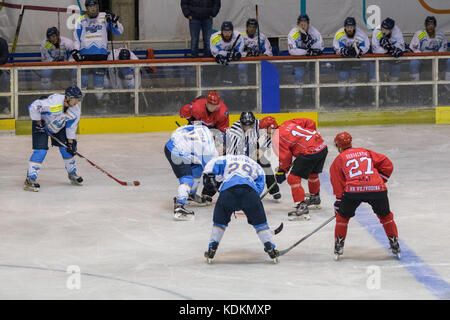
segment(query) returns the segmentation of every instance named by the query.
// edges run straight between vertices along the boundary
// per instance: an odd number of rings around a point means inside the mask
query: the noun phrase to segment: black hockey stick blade
[[[275,235],[281,232],[283,229],[284,224],[282,222],[277,228],[273,230],[273,234]]]
[[[299,244],[308,238],[326,225],[330,222],[335,219],[335,215],[334,215],[331,217],[310,233],[302,238],[291,246],[289,248],[282,250],[279,251],[279,255],[281,256],[285,254],[291,250]]]

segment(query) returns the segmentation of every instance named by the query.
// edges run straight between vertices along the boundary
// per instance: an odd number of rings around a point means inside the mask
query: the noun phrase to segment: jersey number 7
[[[305,137],[305,140],[308,141],[317,133],[315,130],[313,131],[308,130],[303,128],[299,126],[295,126],[297,130],[291,130],[291,134],[294,136],[300,136]]]
[[[353,178],[362,175],[363,173],[361,170],[355,171],[360,168],[363,161],[368,163],[367,164],[366,170],[364,173],[366,175],[370,175],[374,173],[372,169],[372,159],[367,157],[362,157],[358,159],[352,159],[348,161],[347,160],[346,166],[347,168],[352,165],[354,165],[349,169],[349,174],[350,178]]]

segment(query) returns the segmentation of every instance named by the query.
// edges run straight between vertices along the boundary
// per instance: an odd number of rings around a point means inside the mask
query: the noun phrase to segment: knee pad
[[[74,157],[74,156],[68,153],[66,147],[60,146],[59,148],[60,154],[61,152],[62,157],[64,160],[68,160]]]
[[[301,178],[292,174],[289,174],[287,178],[287,181],[290,186],[293,187],[301,186]]]
[[[317,174],[310,174],[308,178],[308,182],[313,183],[320,181],[319,179],[319,175]]]
[[[44,160],[46,156],[47,152],[47,150],[39,149],[35,149],[29,161],[36,163],[37,163],[41,164]]]
[[[193,178],[199,178],[201,177],[203,172],[203,168],[202,166],[197,164],[198,165],[192,165],[191,170],[192,168],[192,174]]]

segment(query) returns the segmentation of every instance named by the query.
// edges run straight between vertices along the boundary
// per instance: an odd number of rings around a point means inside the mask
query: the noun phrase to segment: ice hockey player
[[[63,36],[61,36],[59,31],[56,27],[52,27],[47,29],[46,35],[46,39],[42,43],[40,48],[41,54],[41,62],[53,62],[68,61],[71,56],[71,52],[74,46],[73,41]],[[47,90],[51,90],[51,80],[53,72],[53,69],[50,69],[41,71],[42,77],[41,81],[42,89]]]
[[[354,17],[347,17],[344,22],[344,27],[339,29],[336,33],[333,42],[334,52],[344,57],[353,57],[360,58],[362,55],[367,53],[370,48],[370,41],[365,32],[356,26],[356,21]],[[358,73],[361,73],[362,66],[362,62],[347,62],[345,63],[337,63],[338,75],[339,83],[352,82],[356,82]],[[355,95],[356,87],[343,87],[345,86],[339,88],[339,92],[338,105],[342,107],[346,103],[353,107],[355,100]]]
[[[196,197],[196,191],[199,185],[203,170],[205,166],[210,160],[218,155],[211,132],[207,127],[200,125],[187,125],[178,128],[172,135],[170,139],[165,145],[164,152],[166,157],[170,164],[175,175],[179,180],[178,194],[174,199],[174,220],[194,220],[194,212],[185,208],[186,202],[190,196]],[[206,202],[206,200],[202,199],[195,202]],[[213,199],[209,199],[210,204]]]
[[[76,61],[106,61],[108,57],[108,33],[111,32],[115,35],[121,35],[124,30],[122,24],[118,21],[119,17],[112,13],[99,12],[99,4],[98,0],[85,0],[86,14],[82,15],[76,22],[74,33],[74,49],[71,54]],[[101,101],[103,94],[101,91],[104,87],[104,78],[106,70],[105,68],[86,69],[82,74],[81,79],[82,90],[87,89],[90,74],[93,74],[94,80],[94,89],[98,91],[95,95],[98,101]]]
[[[206,165],[203,175],[203,183],[210,189],[219,189],[219,196],[214,208],[213,219],[213,226],[208,249],[204,254],[209,264],[214,257],[232,215],[235,211],[243,210],[247,218],[248,223],[254,227],[260,240],[264,246],[264,250],[275,263],[277,263],[279,254],[273,243],[272,236],[260,196],[264,188],[264,173],[261,167],[254,161],[248,157],[243,155],[225,155],[212,160]],[[217,183],[221,183],[220,190]]]
[[[316,56],[321,54],[324,49],[324,44],[322,36],[318,30],[310,24],[310,19],[308,15],[302,13],[297,20],[297,27],[295,27],[288,33],[288,50],[290,55],[297,56]],[[304,65],[302,65],[294,68],[295,80],[296,84],[300,84],[304,82],[305,75],[310,72],[306,70]],[[298,98],[303,98],[303,88],[299,88],[295,90]]]
[[[27,177],[24,184],[24,190],[38,192],[41,186],[36,181],[42,164],[48,151],[48,134],[54,135],[59,140],[67,146],[62,146],[55,140],[51,138],[52,146],[58,146],[66,168],[68,173],[68,177],[72,184],[78,185],[82,185],[83,179],[77,173],[75,158],[77,147],[76,132],[80,116],[80,110],[78,103],[82,97],[82,92],[77,86],[71,86],[66,89],[64,95],[58,94],[54,94],[46,98],[36,100],[28,107],[30,116],[32,121],[32,139],[33,153],[29,161],[29,165],[27,173]]]
[[[256,161],[263,169],[265,173],[265,179],[267,188],[269,188],[276,182],[270,161],[264,155],[265,150],[271,150],[271,138],[272,130],[276,129],[279,126],[274,118],[269,116],[264,118],[261,120],[257,119],[251,111],[247,112],[242,112],[239,120],[234,123],[227,132],[227,150],[226,154],[233,155],[245,155]],[[271,188],[269,192],[278,203],[281,197],[279,187],[276,183],[275,186]],[[264,140],[260,145],[260,139]],[[262,131],[266,128],[267,132]]]
[[[288,213],[288,220],[309,220],[310,218],[308,205],[312,209],[316,209],[320,208],[320,186],[319,173],[322,172],[328,151],[327,146],[320,134],[316,130],[316,124],[313,120],[306,118],[299,118],[290,120],[285,122],[276,130],[272,139],[272,145],[275,152],[279,158],[279,166],[275,174],[276,179],[279,184],[283,183],[286,179],[286,175],[289,171],[287,181],[291,188],[295,210]],[[310,195],[308,199],[305,199],[305,192],[301,184],[301,178],[308,180],[308,187]],[[296,159],[292,162],[293,157]]]
[[[393,57],[398,58],[402,56],[405,49],[405,45],[402,32],[398,26],[397,27],[394,20],[388,17],[382,21],[381,25],[375,28],[372,34],[372,51],[376,54],[388,54]],[[390,63],[382,64],[386,70],[381,70],[389,73],[390,77],[390,81],[395,82],[399,80],[401,65],[398,60]],[[384,93],[382,93],[382,100],[390,104],[397,104],[399,100],[396,95],[389,96],[387,92],[388,88],[384,88]],[[374,65],[371,64],[372,67],[370,71],[371,82],[375,80],[375,74]],[[396,92],[398,86],[394,85],[389,87],[392,92]]]
[[[350,134],[346,132],[342,132],[337,134],[334,140],[336,146],[340,154],[335,159],[330,168],[330,179],[336,199],[334,204],[336,217],[335,238],[335,247],[334,252],[336,261],[342,255],[348,227],[349,220],[355,215],[355,211],[362,202],[366,202],[370,205],[382,224],[390,243],[391,251],[399,258],[401,250],[398,241],[398,233],[396,224],[394,220],[393,214],[390,210],[387,192],[386,183],[391,175],[393,170],[393,164],[386,156],[364,148],[356,148],[352,147],[352,138]]]
[[[447,52],[448,41],[443,31],[436,29],[437,23],[435,16],[428,16],[425,20],[425,29],[418,30],[414,35],[409,46],[411,51],[415,53],[430,52]],[[420,81],[420,74],[421,60],[410,60],[410,77],[411,81]],[[447,61],[447,71],[445,75],[445,80],[450,80],[450,58]],[[419,86],[419,91],[421,91],[421,86]],[[418,92],[420,93],[424,94],[424,92]],[[412,96],[416,96],[416,94]]]
[[[257,19],[251,18],[246,21],[246,32],[242,33],[244,44],[243,57],[268,56],[273,56],[271,44],[265,34],[260,32],[258,35],[257,31],[259,27]]]
[[[116,68],[109,68],[108,77],[106,81],[108,87],[116,89],[124,89],[122,88],[130,89],[134,89],[135,85],[134,68],[120,65]],[[108,58],[109,61],[118,60],[140,60],[131,50],[124,48],[118,48],[114,49],[114,53],[110,51]],[[125,86],[122,84],[122,80],[125,80]]]
[[[232,22],[228,21],[224,21],[221,26],[221,30],[213,34],[210,39],[210,49],[211,53],[215,59],[218,64],[227,65],[232,61],[236,61],[240,60],[243,55],[244,46],[244,42],[241,34],[237,31],[235,31]]]

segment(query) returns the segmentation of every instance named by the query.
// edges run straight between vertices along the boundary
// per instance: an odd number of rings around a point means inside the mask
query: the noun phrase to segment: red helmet
[[[334,140],[336,146],[339,148],[345,149],[353,147],[352,146],[352,136],[347,132],[342,132],[337,134]]]
[[[180,117],[186,119],[188,119],[192,117],[192,105],[190,104],[186,105],[184,105],[180,110]]]
[[[210,93],[209,91],[206,98],[207,102],[208,103],[214,105],[218,105],[220,103],[220,99],[218,93],[214,91],[210,91]]]
[[[262,129],[266,129],[270,127],[270,128],[274,129],[278,128],[278,125],[276,119],[270,116],[268,116],[264,118],[259,122],[259,128]]]

